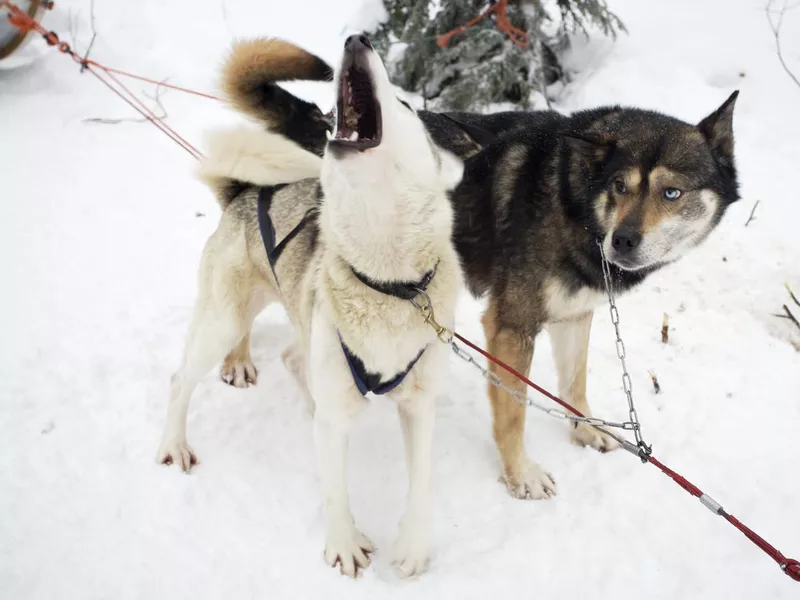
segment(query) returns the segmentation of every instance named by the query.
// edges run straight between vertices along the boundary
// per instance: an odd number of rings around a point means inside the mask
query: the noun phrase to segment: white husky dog
[[[199,293],[181,367],[173,377],[166,425],[158,455],[159,463],[178,464],[186,471],[199,461],[186,440],[186,420],[190,397],[200,378],[224,357],[223,378],[235,385],[255,384],[256,373],[249,356],[249,332],[254,318],[269,302],[282,301],[301,341],[284,352],[284,361],[315,403],[314,432],[327,525],[326,562],[352,577],[368,565],[372,544],[355,526],[346,488],[346,460],[350,425],[369,392],[385,393],[397,403],[404,437],[409,475],[408,497],[395,548],[395,564],[403,576],[424,572],[429,558],[431,451],[435,398],[446,366],[447,348],[411,301],[428,295],[439,323],[452,327],[457,292],[461,284],[460,265],[451,241],[452,217],[448,194],[460,181],[464,165],[456,157],[434,146],[416,113],[396,96],[383,64],[364,35],[347,38],[342,63],[337,73],[337,126],[322,159],[274,132],[245,128],[214,135],[201,174],[214,189],[224,210],[218,228],[205,245],[200,272]],[[267,46],[274,57],[276,44],[286,49],[287,60],[311,63],[318,59],[276,39],[238,43],[225,69],[229,99],[235,104],[244,100],[236,95],[256,93],[247,82],[260,68],[258,57]]]

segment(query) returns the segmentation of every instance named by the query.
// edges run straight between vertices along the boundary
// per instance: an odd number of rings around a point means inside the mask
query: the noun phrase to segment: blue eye
[[[677,200],[682,194],[681,190],[674,188],[666,188],[663,194],[665,199],[672,201]]]

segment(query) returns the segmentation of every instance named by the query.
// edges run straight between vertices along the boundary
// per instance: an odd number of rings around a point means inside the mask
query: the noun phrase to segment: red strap
[[[8,22],[23,32],[34,31],[42,35],[48,44],[55,47],[61,52],[67,55],[91,73],[107,87],[196,159],[202,158],[200,151],[180,135],[149,108],[126,86],[113,75],[117,74],[207,98],[221,100],[215,96],[147,78],[109,67],[92,60],[81,57],[73,51],[68,43],[60,40],[56,33],[47,30],[27,13],[8,0],[0,0],[0,8],[6,8],[8,12]],[[98,70],[103,72],[105,76],[101,76]]]
[[[49,32],[27,14],[9,1],[0,0],[0,7],[6,7],[9,12],[8,19],[10,23],[23,31],[36,31],[43,35],[50,45],[57,46],[60,51],[68,55],[92,72],[97,78],[196,158],[200,157],[200,152],[168,126],[139,100],[128,88],[114,77],[113,72],[119,74],[209,98],[219,99],[210,95],[167,84],[106,67],[94,61],[83,59],[73,52],[67,42],[60,42],[58,36],[53,32]],[[720,508],[716,511],[780,565],[786,574],[796,581],[800,581],[800,563],[796,560],[787,558],[775,548],[737,519]],[[454,331],[454,337],[535,390],[577,416],[585,416],[575,408],[521,374],[514,369]],[[527,36],[523,39],[518,40],[514,38],[505,13],[506,0],[502,0],[464,26],[440,37],[439,44],[445,47],[449,38],[473,25],[496,10],[498,14],[498,29],[505,31],[517,45],[527,45]],[[702,490],[652,456],[648,456],[648,462],[659,469],[692,495],[699,498],[704,496]],[[97,67],[129,94],[133,100],[126,98],[123,94],[90,67]]]
[[[510,366],[490,354],[458,333],[453,331],[454,337],[469,347],[483,356],[491,362],[497,365],[530,387],[558,404],[570,412],[580,417],[585,417],[582,413],[547,390],[536,384]]]
[[[800,563],[793,559],[787,559],[784,555],[736,518],[719,507],[716,512],[740,531],[752,542],[771,558],[776,561],[784,572],[795,581],[800,581]],[[531,381],[513,368],[476,345],[456,332],[453,332],[454,337],[484,357],[489,361],[500,367],[527,385],[571,412],[577,416],[584,417],[582,413],[550,392]],[[649,455],[646,460],[672,479],[682,488],[693,496],[703,499],[707,499],[703,491],[691,482],[659,461],[655,456]]]

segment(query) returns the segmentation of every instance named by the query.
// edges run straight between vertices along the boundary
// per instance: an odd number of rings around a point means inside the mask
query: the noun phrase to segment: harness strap
[[[280,184],[273,186],[265,186],[260,189],[257,203],[259,228],[265,247],[269,263],[276,280],[278,279],[275,269],[275,264],[286,247],[305,227],[317,214],[317,208],[310,208],[298,223],[280,242],[276,244],[276,234],[273,223],[269,215],[269,211],[274,193],[286,186],[286,184]]]
[[[281,241],[276,244],[276,233],[269,212],[274,193],[283,188],[285,184],[262,187],[259,191],[257,206],[259,227],[270,267],[277,283],[278,279],[275,269],[277,261],[285,248],[305,227],[316,216],[317,208],[310,208],[300,221]],[[386,382],[382,382],[382,375],[368,371],[362,359],[352,352],[344,342],[340,333],[338,333],[341,346],[356,387],[363,396],[370,392],[379,395],[386,394],[398,387],[422,356],[427,346],[423,347],[414,359],[409,363],[405,369]],[[434,276],[439,262],[417,282],[380,282],[373,279],[351,267],[353,273],[358,280],[368,287],[384,294],[405,300],[411,300],[427,288]]]
[[[362,395],[366,395],[369,391],[379,396],[385,394],[393,390],[400,385],[405,378],[422,356],[427,346],[422,348],[415,358],[410,362],[404,370],[396,375],[389,381],[381,383],[381,375],[379,374],[368,372],[362,360],[352,352],[344,342],[340,333],[339,335],[340,342],[347,362],[357,388]]]

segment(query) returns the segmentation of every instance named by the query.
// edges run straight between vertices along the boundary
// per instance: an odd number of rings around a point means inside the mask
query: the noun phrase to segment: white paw
[[[257,381],[257,370],[249,358],[242,360],[236,360],[226,359],[221,368],[220,373],[222,380],[228,384],[238,388],[246,388],[250,385],[255,385]]]
[[[571,440],[576,444],[582,446],[589,446],[603,453],[613,451],[619,447],[619,443],[604,433],[584,423],[579,423],[573,429],[570,434]]]
[[[184,472],[188,472],[193,466],[199,464],[199,460],[196,454],[185,440],[163,440],[157,454],[157,463],[169,465],[175,464],[179,465]]]
[[[366,569],[370,563],[369,554],[375,550],[371,541],[353,527],[348,527],[328,534],[324,555],[325,562],[332,567],[338,566],[342,574],[354,578],[360,574],[360,570]]]
[[[405,525],[401,523],[399,534],[394,546],[393,555],[393,564],[399,576],[406,578],[422,574],[428,570],[430,562],[429,553],[429,529],[422,525]]]
[[[521,466],[516,474],[506,473],[502,478],[510,494],[514,497],[520,499],[546,499],[556,495],[557,489],[555,481],[552,475],[544,470],[536,463],[525,457]]]

